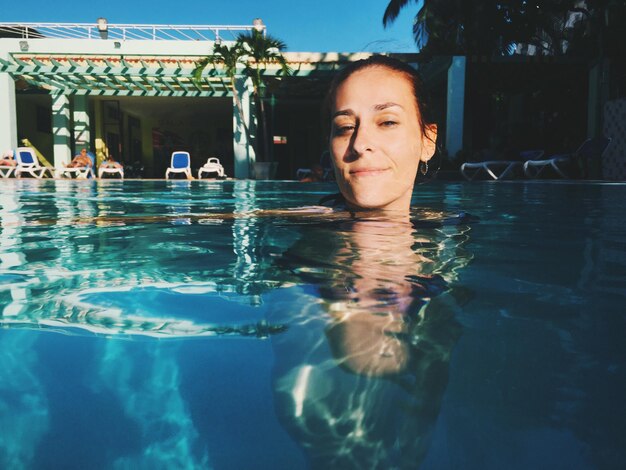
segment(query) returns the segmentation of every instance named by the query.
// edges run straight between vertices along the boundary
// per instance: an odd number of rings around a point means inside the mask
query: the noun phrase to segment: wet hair
[[[421,130],[423,135],[428,138],[426,131],[427,127],[434,123],[431,119],[426,97],[423,87],[422,80],[417,70],[408,64],[398,59],[383,55],[373,55],[368,58],[359,60],[351,63],[337,74],[332,81],[326,99],[326,108],[329,122],[333,104],[335,100],[338,88],[354,73],[371,67],[375,67],[386,68],[402,75],[411,85],[417,109],[419,113],[418,118]]]

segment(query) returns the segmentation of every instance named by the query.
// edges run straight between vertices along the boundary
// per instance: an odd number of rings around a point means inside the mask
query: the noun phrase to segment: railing
[[[74,39],[102,39],[125,40],[168,40],[199,41],[234,40],[239,33],[244,33],[255,29],[261,31],[266,32],[266,27],[260,19],[255,19],[252,25],[147,25],[131,24],[109,24],[105,19],[100,18],[97,23],[0,23],[0,38],[20,38],[24,39],[43,38]]]

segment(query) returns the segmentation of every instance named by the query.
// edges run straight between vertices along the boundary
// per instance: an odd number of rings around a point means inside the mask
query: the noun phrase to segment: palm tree
[[[513,31],[509,13],[515,0],[507,2],[493,2],[493,0],[478,0],[470,2],[459,0],[424,0],[415,17],[413,31],[416,43],[421,52],[428,54],[445,54],[452,55],[475,54],[485,55],[498,54],[508,54],[512,53]],[[386,28],[396,19],[402,9],[415,0],[390,0],[383,17],[383,24]]]
[[[506,55],[513,54],[515,44],[527,44],[535,46],[545,55],[563,55],[602,56],[607,49],[611,55],[619,56],[624,51],[623,22],[626,17],[626,0],[475,0],[471,2],[460,0],[424,0],[417,13],[413,28],[416,43],[421,52],[428,54],[454,54]],[[384,13],[383,23],[385,27],[391,24],[403,9],[417,0],[390,0]],[[572,16],[575,12],[581,15],[580,21],[572,23]]]
[[[286,60],[281,53],[286,47],[285,43],[280,40],[255,29],[248,33],[238,35],[237,42],[248,59],[246,62],[245,73],[251,78],[253,86],[253,93],[256,105],[257,115],[260,119],[262,130],[264,154],[263,157],[267,159],[271,158],[270,149],[270,140],[263,98],[264,98],[265,84],[263,77],[263,73],[268,64],[278,64],[283,75],[288,76],[291,72]]]
[[[206,57],[197,62],[195,68],[192,73],[193,79],[196,83],[200,83],[203,71],[208,65],[212,65],[215,70],[219,64],[224,68],[224,72],[230,82],[230,86],[237,109],[248,141],[253,147],[256,154],[256,144],[251,138],[249,129],[247,125],[243,108],[236,86],[237,70],[238,65],[245,66],[244,58],[245,53],[239,41],[230,46],[221,44],[216,42],[213,49],[213,54]]]

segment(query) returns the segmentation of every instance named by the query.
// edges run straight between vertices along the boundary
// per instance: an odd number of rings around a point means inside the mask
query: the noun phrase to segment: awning
[[[200,57],[187,57],[123,56],[49,55],[34,54],[12,54],[9,60],[0,59],[0,72],[8,72],[14,80],[22,80],[31,86],[70,95],[125,96],[218,97],[231,96],[229,81],[220,68],[206,67],[199,83],[192,80],[192,73]]]

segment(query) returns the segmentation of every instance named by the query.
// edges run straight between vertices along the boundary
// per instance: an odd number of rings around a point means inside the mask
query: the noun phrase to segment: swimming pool
[[[261,216],[253,211],[311,205],[334,189],[332,185],[282,182],[132,181],[64,181],[0,180],[0,468],[418,468],[435,469],[619,468],[626,459],[625,363],[626,231],[626,185],[564,183],[433,183],[417,187],[414,198],[416,225],[382,219],[364,220],[313,214]],[[463,210],[481,218],[478,223],[453,218]]]

